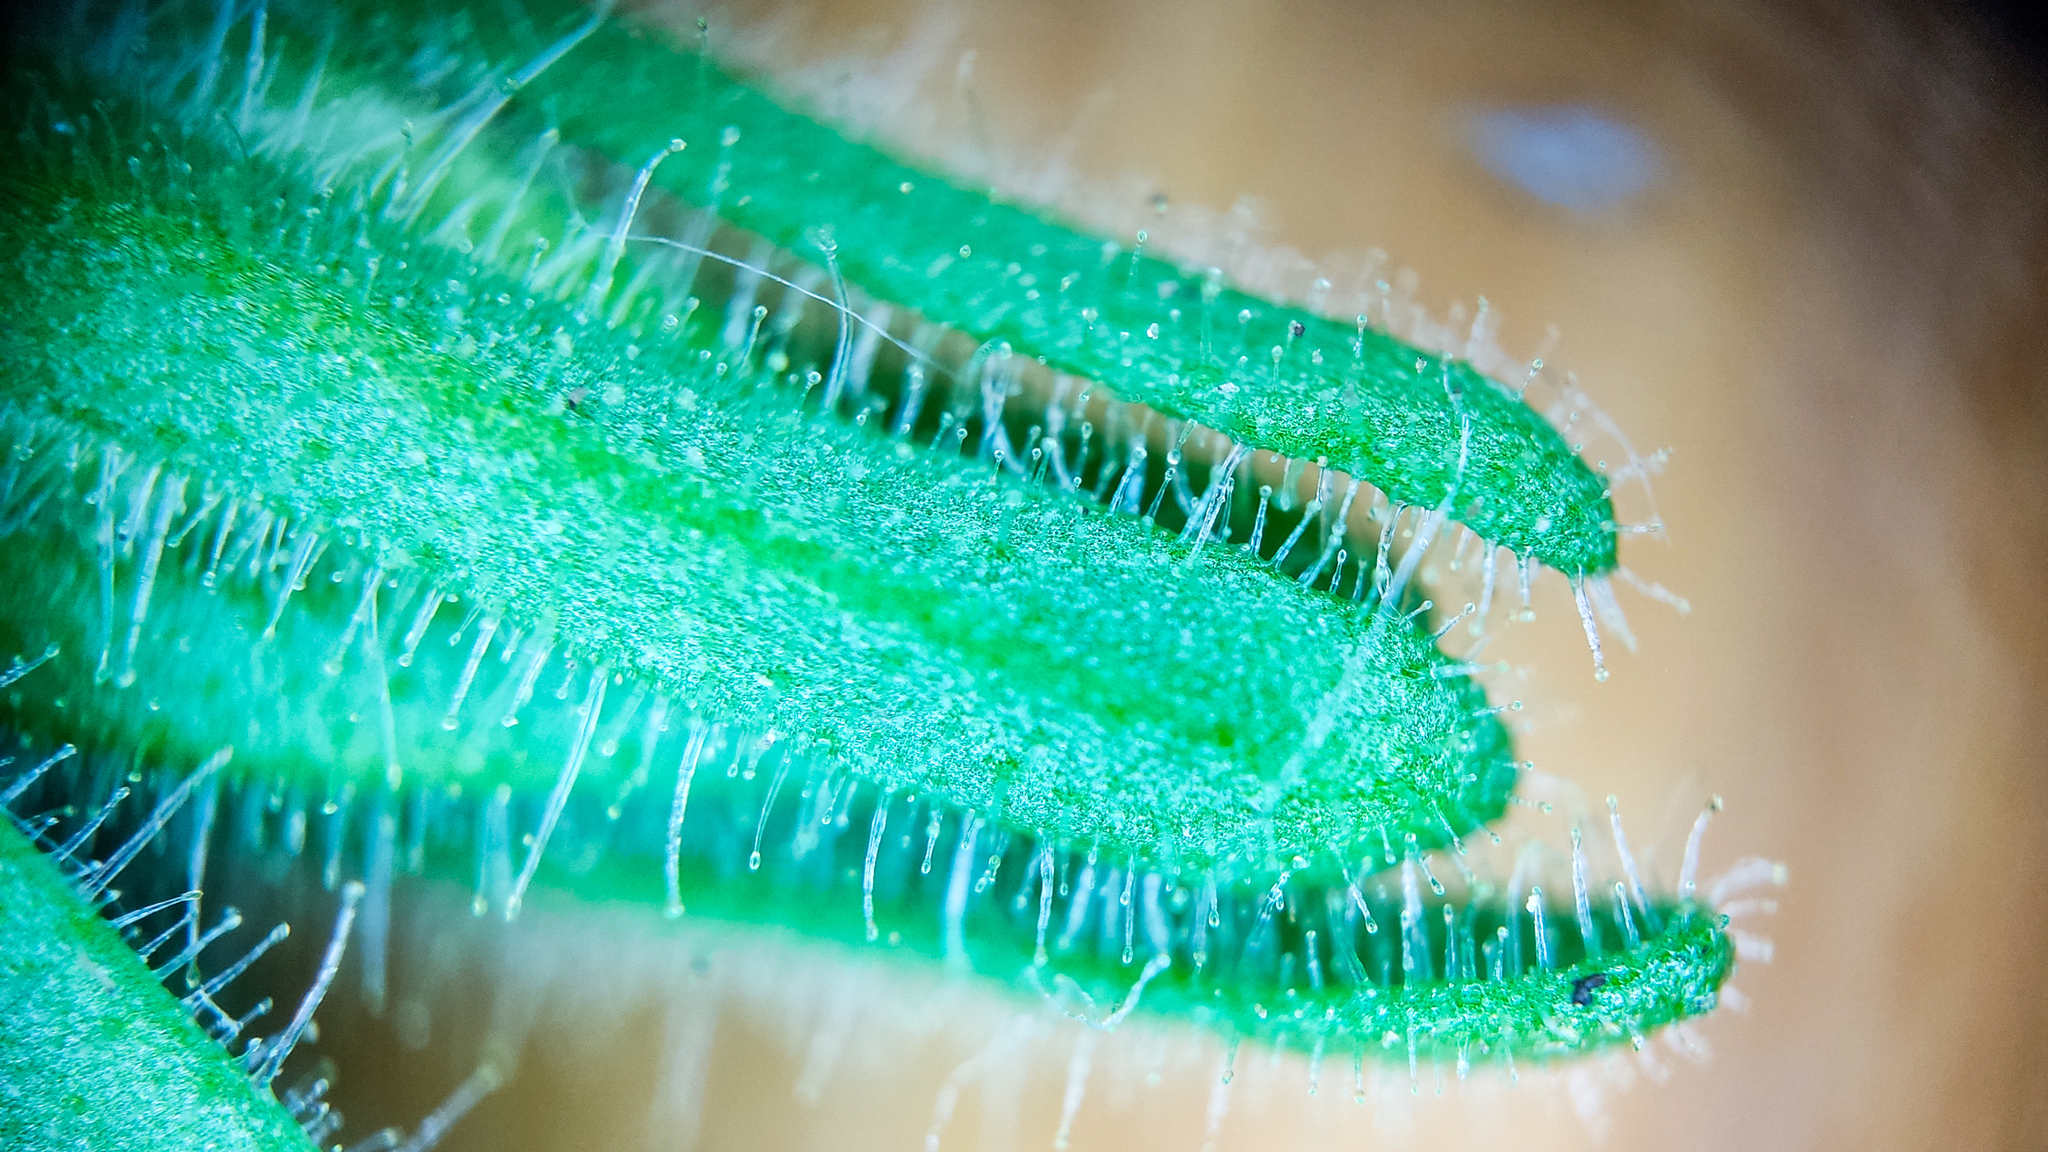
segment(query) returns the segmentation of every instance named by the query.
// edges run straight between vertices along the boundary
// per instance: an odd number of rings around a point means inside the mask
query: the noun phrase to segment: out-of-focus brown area
[[[968,74],[938,72],[927,90],[970,148],[1027,153],[1067,139],[1083,181],[1140,172],[1175,200],[1224,208],[1247,193],[1269,207],[1274,241],[1307,253],[1378,246],[1422,274],[1422,298],[1437,309],[1483,295],[1504,318],[1502,344],[1533,355],[1551,323],[1564,333],[1551,361],[1572,371],[1640,443],[1675,449],[1657,493],[1671,543],[1629,542],[1625,561],[1691,598],[1688,619],[1631,599],[1643,651],[1595,685],[1569,612],[1551,604],[1531,697],[1557,706],[1525,746],[1545,768],[1652,810],[1688,776],[1729,799],[1711,849],[1783,858],[1793,878],[1774,924],[1779,960],[1741,972],[1753,1012],[1712,1021],[1713,1061],[1612,1101],[1617,1147],[2015,1148],[2048,1146],[2048,914],[2048,779],[2038,741],[2044,669],[2048,389],[2041,360],[2045,231],[2042,103],[1971,30],[1920,11],[1855,4],[1174,3],[1002,6],[823,5],[786,27],[790,63],[890,51],[933,20],[958,20],[950,50],[975,52]],[[1476,109],[1585,103],[1649,131],[1666,158],[1661,180],[1631,205],[1587,217],[1544,205],[1482,171],[1464,144],[1463,119]],[[1532,1144],[1578,1146],[1585,1132],[1566,1114],[1515,1132]],[[1234,1123],[1235,1146],[1269,1146]]]
[[[1670,541],[1630,540],[1623,561],[1690,597],[1688,618],[1625,594],[1642,646],[1599,685],[1559,585],[1509,646],[1532,673],[1527,753],[1546,769],[1641,811],[1667,864],[1685,827],[1656,814],[1714,791],[1729,803],[1708,839],[1709,869],[1751,853],[1788,862],[1773,964],[1742,966],[1750,1014],[1721,1013],[1701,1027],[1714,1057],[1606,1100],[1613,1147],[1675,1149],[2048,1147],[2048,805],[2040,719],[2048,670],[2048,392],[2040,351],[2048,222],[2042,97],[2008,78],[1995,47],[1924,11],[1847,4],[1338,2],[1059,2],[1024,5],[826,3],[794,13],[761,5],[711,15],[714,50],[729,26],[747,55],[819,92],[886,59],[930,65],[915,146],[1021,171],[1063,154],[1078,176],[1056,191],[1076,213],[1120,221],[1084,189],[1134,172],[1176,202],[1225,209],[1244,194],[1266,206],[1272,242],[1309,253],[1379,246],[1421,274],[1421,299],[1435,309],[1486,296],[1507,349],[1534,356],[1551,324],[1564,335],[1553,353],[1643,446],[1674,449],[1656,492]],[[919,1147],[946,1070],[971,1052],[911,1049],[844,1071],[813,1107],[791,1100],[805,1053],[766,1043],[736,1020],[721,1026],[701,1129],[708,1147]],[[1582,1147],[1589,1131],[1555,1089],[1425,1091],[1407,1127],[1277,1090],[1232,1101],[1221,1147]],[[1470,115],[1492,108],[1581,103],[1646,130],[1663,157],[1657,182],[1621,207],[1590,214],[1551,207],[1487,174],[1469,148]],[[1213,1076],[1173,1068],[1137,1101],[1092,1093],[1075,1125],[1074,1148],[1200,1147]],[[1010,1138],[1023,1149],[1050,1141],[1064,1067],[1034,1074]],[[970,1094],[944,1146],[972,1147],[982,1129]],[[482,1110],[479,1133],[514,1130]],[[603,1102],[579,1103],[598,1132]],[[659,10],[689,28],[697,10]]]

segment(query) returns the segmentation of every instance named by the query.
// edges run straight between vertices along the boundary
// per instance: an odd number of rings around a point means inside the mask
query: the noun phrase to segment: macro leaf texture
[[[1026,988],[1176,1019],[1287,1045],[1384,1053],[1553,1058],[1624,1042],[1711,1008],[1733,961],[1723,919],[1693,897],[1616,883],[1548,915],[1540,887],[1471,874],[1464,844],[1506,812],[1521,765],[1473,666],[1440,650],[1414,564],[1447,520],[1522,561],[1560,569],[1580,592],[1616,562],[1606,484],[1513,389],[1380,332],[1265,299],[897,161],[779,103],[635,21],[553,4],[528,34],[473,13],[283,4],[158,6],[146,34],[118,17],[4,83],[19,158],[0,179],[1,641],[18,654],[0,720],[26,754],[69,742],[87,753],[15,791],[69,811],[95,802],[115,759],[139,790],[167,796],[218,748],[235,752],[221,779],[252,848],[315,861],[327,887],[360,872],[380,910],[395,868],[476,881],[476,910],[517,916],[528,885],[889,946]],[[1079,483],[1090,445],[1015,415],[998,366],[1019,357],[1228,442],[1202,488],[1136,449],[1094,463],[1106,504]],[[1332,468],[1277,552],[1236,470],[1255,451]],[[862,301],[979,348],[964,364],[938,362],[856,312]],[[1385,527],[1377,555],[1347,563],[1342,523],[1358,498]],[[768,246],[786,277],[704,246],[716,228]],[[1006,421],[1032,423],[1030,465],[1004,454]],[[918,409],[924,372],[946,378],[946,413]],[[593,206],[546,163],[619,191]],[[1154,514],[1171,498],[1189,525],[1176,536]],[[1409,554],[1392,545],[1404,510],[1416,515]],[[1281,565],[1309,528],[1306,571]],[[837,396],[875,397],[848,420]]]
[[[12,1148],[143,1147],[184,1150],[254,1147],[282,1150],[314,1147],[274,1099],[256,1090],[154,979],[125,941],[80,901],[51,862],[11,826],[0,826],[0,1003],[0,1137]]]

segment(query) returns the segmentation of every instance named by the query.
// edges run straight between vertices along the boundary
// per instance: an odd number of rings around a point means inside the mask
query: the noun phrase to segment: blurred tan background
[[[1086,190],[1134,174],[1176,201],[1224,209],[1247,194],[1266,206],[1270,241],[1312,255],[1378,246],[1421,275],[1421,300],[1437,312],[1484,295],[1502,318],[1501,345],[1535,356],[1550,324],[1563,333],[1550,362],[1568,368],[1642,446],[1674,449],[1657,491],[1670,542],[1630,541],[1624,561],[1690,597],[1686,619],[1630,597],[1643,651],[1597,685],[1554,587],[1530,696],[1554,706],[1524,746],[1547,769],[1652,811],[1687,777],[1728,798],[1709,857],[1762,852],[1790,864],[1772,966],[1743,969],[1753,1011],[1707,1025],[1715,1058],[1610,1100],[1615,1146],[1667,1148],[2048,1148],[2048,849],[2048,770],[2044,770],[2044,433],[2042,104],[1969,29],[1913,10],[1841,5],[1214,2],[844,5],[731,12],[741,27],[776,26],[756,57],[824,92],[835,68],[932,66],[924,91],[940,154],[1028,172],[1051,152],[1068,155],[1076,179],[1050,190],[1086,216],[1111,217],[1115,203]],[[1475,113],[1558,104],[1587,105],[1644,131],[1662,159],[1653,185],[1613,209],[1583,213],[1550,206],[1485,171],[1470,144]],[[1576,1147],[1588,1134],[1568,1112],[1528,1099],[1531,1144]],[[1293,1138],[1231,1124],[1232,1147],[1291,1146]],[[1447,1139],[1475,1132],[1429,1109]],[[1100,1131],[1104,1148],[1143,1136]]]
[[[1560,583],[1538,590],[1542,617],[1507,643],[1531,673],[1527,755],[1596,796],[1619,792],[1668,863],[1697,800],[1719,792],[1729,805],[1708,839],[1708,872],[1753,853],[1789,864],[1772,965],[1741,968],[1751,1010],[1706,1022],[1713,1058],[1604,1099],[1610,1147],[1672,1149],[2048,1148],[2048,780],[2040,749],[2048,623],[2048,380],[2043,379],[2043,102],[1966,29],[1913,10],[1824,4],[1375,2],[848,3],[647,12],[688,32],[707,14],[714,48],[878,123],[881,133],[1117,230],[1141,225],[1150,194],[1223,213],[1245,195],[1260,203],[1265,242],[1351,267],[1373,246],[1420,274],[1419,301],[1438,315],[1485,296],[1509,353],[1543,355],[1575,375],[1644,449],[1674,449],[1656,493],[1670,539],[1628,541],[1623,562],[1691,599],[1687,618],[1625,593],[1643,648],[1597,685]],[[700,1127],[707,1148],[920,1148],[947,1071],[974,1051],[937,1042],[871,1050],[798,1099],[807,1049],[734,1017],[720,1022]],[[1221,1148],[1584,1147],[1594,1133],[1555,1084],[1473,1085],[1394,1110],[1352,1105],[1341,1060],[1310,1108],[1297,1064],[1232,1099],[1216,1137]],[[1549,205],[1482,163],[1486,115],[1576,105],[1642,133],[1648,185],[1589,211]],[[1074,1149],[1203,1147],[1214,1075],[1170,1061],[1157,1086],[1094,1085],[1073,1130]],[[983,1117],[965,1092],[945,1147],[1045,1147],[1058,1118],[1066,1043],[1032,1048],[1042,1061],[1013,1116]],[[822,978],[821,1011],[867,987]]]

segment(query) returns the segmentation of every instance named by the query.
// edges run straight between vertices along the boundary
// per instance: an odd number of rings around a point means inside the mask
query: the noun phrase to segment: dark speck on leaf
[[[1593,992],[1608,982],[1608,976],[1600,972],[1577,979],[1573,984],[1571,998],[1574,1005],[1587,1006],[1592,998]]]

